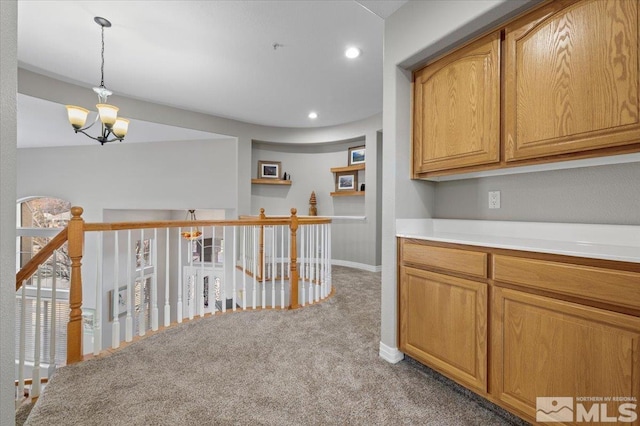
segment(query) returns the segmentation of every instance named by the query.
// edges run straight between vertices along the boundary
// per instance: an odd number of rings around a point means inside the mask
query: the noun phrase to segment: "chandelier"
[[[105,143],[117,140],[122,141],[126,135],[128,130],[129,120],[117,116],[119,108],[112,105],[107,104],[107,98],[113,93],[104,86],[104,27],[111,27],[111,23],[107,19],[100,17],[95,17],[94,20],[100,26],[102,31],[101,70],[101,79],[100,86],[92,88],[98,96],[99,102],[96,106],[98,111],[95,120],[89,125],[84,127],[90,110],[77,106],[67,105],[68,119],[76,133],[80,132],[104,145]],[[99,118],[101,122],[101,134],[95,137],[85,132],[97,122]]]
[[[197,226],[194,228],[192,227],[189,231],[185,231],[181,233],[182,237],[186,239],[191,241],[199,239],[202,233]],[[185,220],[197,221],[195,213],[195,210],[188,210]]]

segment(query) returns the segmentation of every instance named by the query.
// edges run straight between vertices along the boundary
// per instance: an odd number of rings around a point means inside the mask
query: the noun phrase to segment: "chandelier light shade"
[[[197,226],[194,229],[193,227],[188,231],[184,231],[181,233],[182,237],[186,239],[191,241],[199,239],[202,233]],[[195,210],[188,210],[185,220],[198,221],[195,214]]]
[[[104,86],[104,27],[111,27],[111,23],[107,19],[100,17],[95,17],[94,21],[101,27],[102,37],[101,64],[101,79],[100,86],[92,88],[98,96],[99,102],[96,106],[97,110],[96,116],[93,122],[85,127],[90,111],[82,107],[71,105],[66,106],[69,121],[75,132],[76,133],[81,133],[99,142],[103,145],[108,142],[118,141],[122,141],[126,135],[128,130],[129,120],[118,117],[118,107],[107,104],[107,98],[113,93]],[[101,133],[97,136],[93,136],[86,132],[86,131],[99,121],[101,122]]]

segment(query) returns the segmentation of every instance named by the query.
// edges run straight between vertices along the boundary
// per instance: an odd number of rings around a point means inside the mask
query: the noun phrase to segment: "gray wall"
[[[437,183],[435,187],[435,217],[442,218],[564,222],[640,225],[640,163],[635,163],[622,164],[492,177]],[[488,210],[488,190],[497,190],[501,192],[501,208]]]
[[[315,191],[319,216],[356,216],[364,219],[333,218],[332,227],[332,259],[346,265],[363,267],[369,270],[377,270],[380,265],[380,257],[376,252],[380,244],[380,234],[375,231],[379,226],[381,188],[379,186],[379,142],[378,132],[369,130],[366,136],[347,141],[329,142],[317,144],[292,144],[253,142],[252,158],[253,177],[257,177],[258,169],[257,165],[259,160],[280,161],[282,165],[282,171],[291,174],[292,186],[252,184],[252,214],[258,214],[260,208],[265,208],[266,215],[289,215],[292,207],[298,209],[298,215],[308,215],[310,192]],[[329,193],[335,191],[334,174],[329,170],[334,167],[343,167],[348,165],[348,148],[366,145],[366,153],[367,169],[358,172],[358,186],[364,182],[366,186],[365,196],[349,197],[331,197]]]
[[[15,293],[13,286],[15,275],[15,239],[16,166],[15,162],[17,138],[16,115],[17,69],[17,4],[15,0],[1,0],[0,5],[0,49],[2,56],[0,63],[0,261],[0,321],[0,381],[0,425],[11,425],[15,424],[14,385],[15,330],[14,325]]]
[[[92,145],[79,147],[31,148],[18,150],[18,197],[37,195],[52,196],[66,200],[85,209],[84,218],[88,221],[102,221],[103,209],[196,209],[235,208],[237,204],[237,182],[236,141],[232,139],[217,139],[205,141],[155,142],[151,143]]]
[[[375,270],[380,263],[376,258],[376,248],[380,245],[375,230],[375,217],[367,217],[367,205],[375,206],[377,182],[367,175],[375,174],[377,139],[369,142],[366,160],[370,167],[365,170],[358,171],[358,188],[363,182],[367,189],[364,197],[332,197],[328,195],[335,190],[335,176],[331,171],[331,167],[343,167],[348,165],[348,148],[365,145],[366,141],[364,137],[349,141],[307,145],[279,144],[253,142],[252,162],[256,177],[258,160],[278,161],[282,162],[282,171],[291,174],[292,186],[272,185],[253,185],[251,190],[252,196],[252,209],[256,215],[263,206],[267,214],[288,215],[292,206],[298,210],[298,215],[307,215],[309,211],[309,198],[314,190],[316,194],[318,216],[356,216],[364,219],[342,218],[334,218],[332,225],[331,256],[335,261],[342,261],[347,265],[359,264],[370,270]]]
[[[334,190],[334,175],[330,172],[330,168],[346,166],[348,160],[347,156],[348,148],[352,146],[360,146],[365,144],[364,139],[357,139],[349,142],[329,143],[311,145],[289,144],[278,144],[254,142],[252,156],[253,177],[257,177],[259,160],[278,161],[282,162],[282,171],[291,174],[292,186],[252,184],[252,213],[256,215],[261,207],[265,208],[267,214],[288,215],[292,207],[297,208],[299,215],[307,215],[309,206],[308,202],[312,191],[316,192],[318,216],[326,216],[342,214],[348,214],[365,216],[364,197],[358,197],[358,207],[348,213],[340,209],[340,205],[328,194]],[[359,181],[365,177],[365,171],[360,171],[359,176]]]

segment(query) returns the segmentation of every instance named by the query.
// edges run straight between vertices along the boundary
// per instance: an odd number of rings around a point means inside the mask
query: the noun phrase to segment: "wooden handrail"
[[[265,219],[216,220],[180,221],[160,221],[138,222],[93,223],[85,223],[84,228],[85,232],[98,231],[113,231],[135,229],[164,228],[174,228],[181,227],[186,228],[190,227],[219,226],[238,226],[253,225],[257,226],[266,225],[289,225],[291,221],[289,217],[275,218],[266,217]],[[319,218],[317,219],[298,219],[300,224],[317,224],[330,223],[332,218]]]
[[[37,270],[39,265],[43,264],[49,257],[67,241],[68,237],[68,227],[66,227],[61,231],[33,257],[16,273],[16,291],[20,289],[23,282],[34,274]]]

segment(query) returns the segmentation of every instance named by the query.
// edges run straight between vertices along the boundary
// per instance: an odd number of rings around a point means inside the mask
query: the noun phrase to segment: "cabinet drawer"
[[[483,278],[487,278],[487,254],[485,253],[464,250],[436,247],[408,242],[404,242],[402,248],[402,262],[419,266],[431,267]]]
[[[636,273],[623,271],[547,261],[496,255],[494,259],[494,280],[500,281],[563,294],[637,309],[640,305],[640,274]]]

